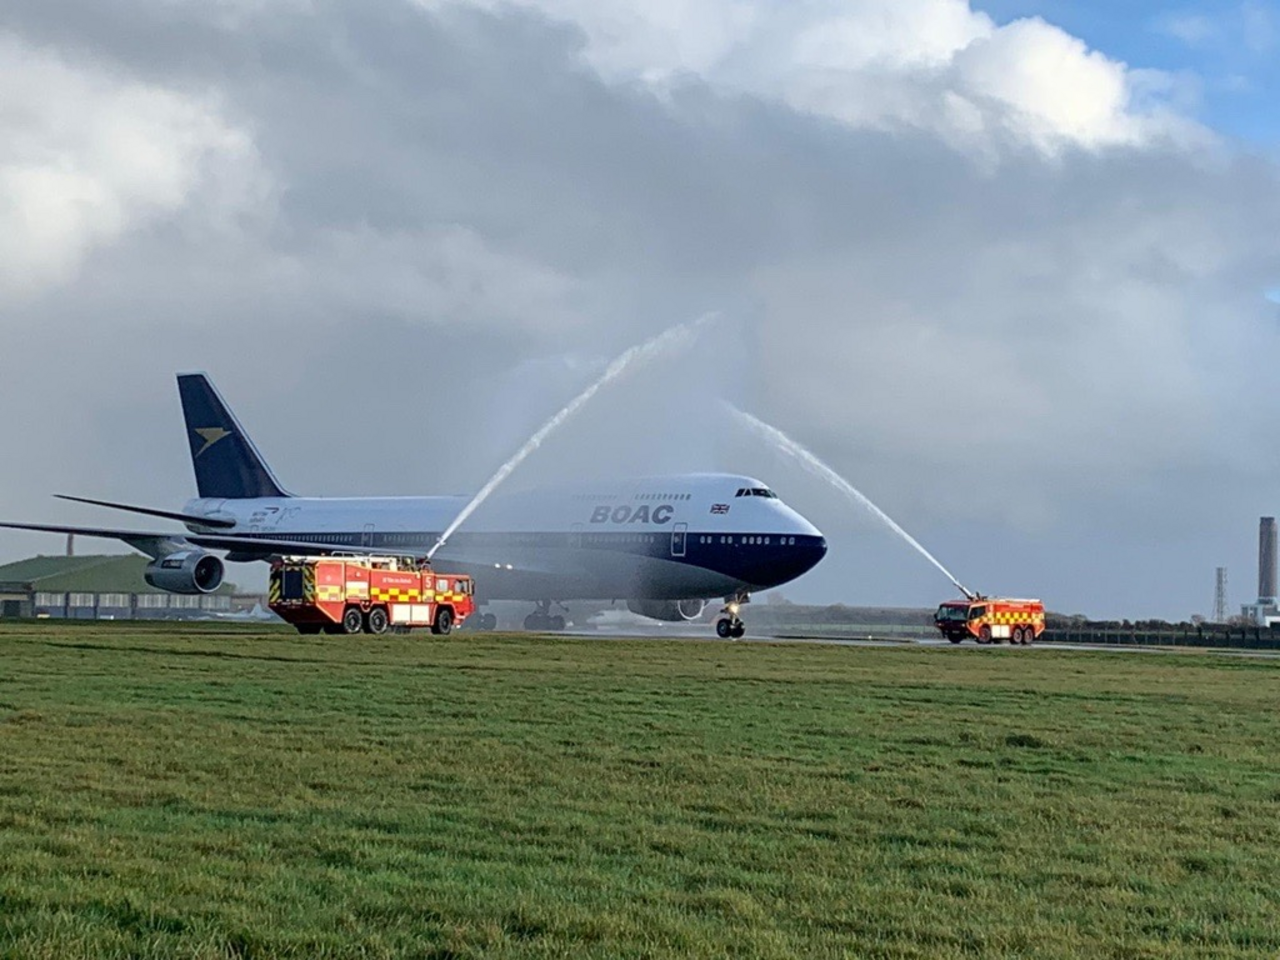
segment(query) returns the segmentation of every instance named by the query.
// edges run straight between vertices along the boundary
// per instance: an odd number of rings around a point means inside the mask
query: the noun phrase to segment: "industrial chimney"
[[[1277,532],[1276,519],[1272,517],[1262,517],[1260,522],[1259,543],[1259,598],[1258,602],[1260,606],[1277,605]]]

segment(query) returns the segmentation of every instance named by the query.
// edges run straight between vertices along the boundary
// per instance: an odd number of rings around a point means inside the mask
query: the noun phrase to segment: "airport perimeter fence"
[[[1156,630],[1133,627],[1092,626],[1085,624],[1077,626],[1048,628],[1038,640],[1043,643],[1077,643],[1136,646],[1179,646],[1214,649],[1280,650],[1280,632],[1266,627],[1213,625],[1179,627],[1171,629]]]

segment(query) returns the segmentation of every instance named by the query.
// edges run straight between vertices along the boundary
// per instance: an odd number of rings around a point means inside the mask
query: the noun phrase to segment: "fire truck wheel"
[[[389,624],[389,618],[385,609],[381,607],[375,607],[368,612],[367,619],[367,629],[370,634],[380,635],[387,631]]]
[[[450,633],[453,623],[453,611],[447,607],[443,607],[438,610],[434,623],[431,628],[433,633],[439,635],[446,635]]]
[[[1013,628],[1011,635],[1011,643],[1014,645],[1021,645],[1023,642],[1023,631],[1020,625]]]
[[[990,644],[992,641],[992,634],[989,626],[984,625],[980,629],[978,639],[979,644]]]
[[[1030,626],[1024,627],[1023,642],[1024,645],[1031,645],[1035,639],[1035,631],[1034,626]]]
[[[495,614],[489,613],[481,615],[480,622],[480,628],[484,630],[495,630],[497,627],[497,618]]]
[[[345,633],[350,634],[354,634],[362,632],[364,624],[364,619],[363,614],[359,607],[353,605],[347,607],[344,613],[342,621],[342,628]]]

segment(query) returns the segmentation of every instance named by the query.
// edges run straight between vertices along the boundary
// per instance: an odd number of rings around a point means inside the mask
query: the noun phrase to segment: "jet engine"
[[[187,550],[173,553],[152,562],[145,569],[144,577],[147,583],[156,588],[179,594],[206,594],[217,590],[223,581],[224,564],[218,557],[198,550]]]
[[[700,617],[706,604],[706,600],[694,599],[682,600],[628,600],[627,607],[632,612],[652,619],[671,622],[692,621]]]

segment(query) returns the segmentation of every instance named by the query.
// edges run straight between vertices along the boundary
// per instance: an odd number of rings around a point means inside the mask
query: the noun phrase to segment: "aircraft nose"
[[[749,553],[745,569],[741,570],[740,577],[746,582],[755,585],[755,589],[764,589],[786,583],[799,577],[810,570],[822,560],[828,549],[826,539],[817,533],[787,538],[786,544],[771,551],[769,556],[753,556]]]
[[[798,555],[795,561],[796,572],[792,574],[792,578],[798,577],[815,567],[826,555],[828,546],[824,536],[818,535],[804,538],[805,542],[802,545],[798,544]]]

